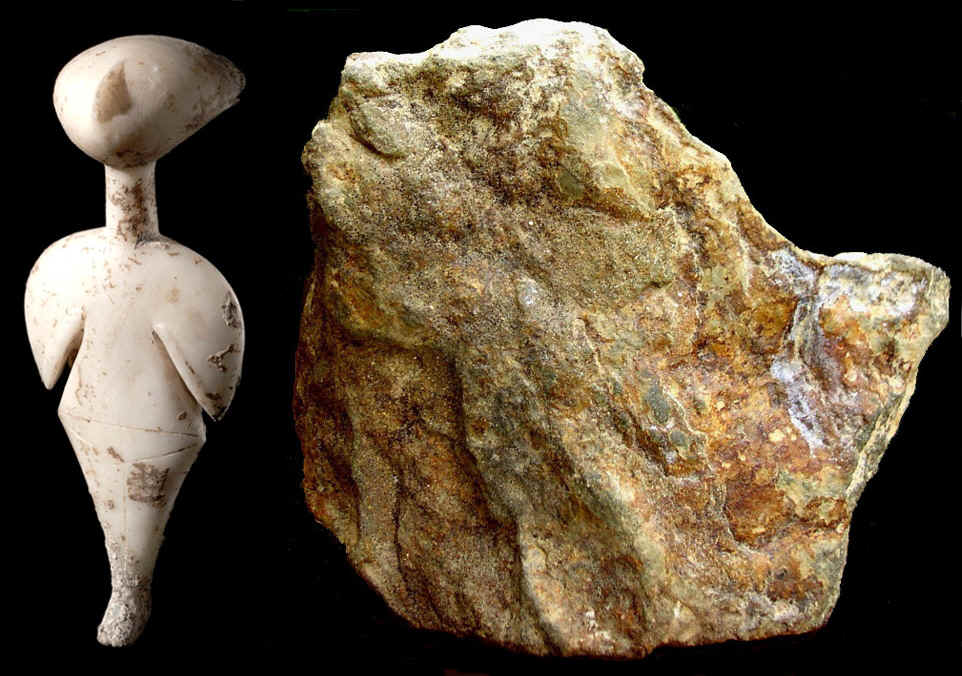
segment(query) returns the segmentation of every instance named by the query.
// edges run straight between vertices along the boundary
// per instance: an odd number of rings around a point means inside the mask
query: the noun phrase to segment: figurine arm
[[[244,345],[244,332],[242,315],[235,294],[221,277],[219,284],[201,288],[201,292],[191,302],[170,306],[165,315],[153,324],[153,330],[164,346],[171,361],[190,393],[213,419],[218,420],[223,417],[232,400],[240,377]],[[221,286],[219,294],[214,290]]]
[[[73,303],[69,292],[76,285],[66,276],[72,268],[63,261],[55,259],[62,258],[52,247],[38,259],[27,281],[24,306],[29,343],[43,383],[47,389],[53,389],[66,363],[75,356],[80,347],[83,335],[84,315],[82,307]]]

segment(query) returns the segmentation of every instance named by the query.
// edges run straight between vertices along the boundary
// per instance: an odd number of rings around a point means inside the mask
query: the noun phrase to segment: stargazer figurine
[[[108,41],[82,52],[63,68],[54,87],[54,104],[60,121],[72,142],[106,167],[106,226],[73,234],[54,243],[40,257],[27,280],[25,311],[29,341],[45,387],[53,388],[66,364],[72,364],[58,412],[85,476],[103,530],[111,570],[112,594],[97,634],[104,645],[129,645],[142,633],[151,608],[151,580],[164,528],[180,487],[206,438],[202,410],[217,420],[225,414],[239,381],[244,347],[244,328],[240,306],[230,285],[210,262],[186,247],[159,234],[154,181],[156,161],[236,101],[244,85],[243,75],[227,60],[189,42],[162,36],[131,36]]]

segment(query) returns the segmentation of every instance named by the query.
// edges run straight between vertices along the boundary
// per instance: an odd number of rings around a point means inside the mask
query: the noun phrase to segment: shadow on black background
[[[40,664],[52,657],[147,664],[189,655],[230,662],[266,658],[339,674],[335,664],[350,663],[354,672],[394,670],[415,673],[833,673],[842,661],[861,665],[905,655],[918,661],[948,655],[958,664],[960,649],[956,492],[960,466],[958,435],[959,302],[955,291],[950,324],[922,363],[915,398],[855,514],[841,598],[826,628],[804,636],[691,648],[662,648],[641,662],[535,659],[470,640],[410,629],[353,571],[336,540],[312,519],[303,504],[299,448],[289,411],[302,286],[312,261],[299,152],[336,92],[343,60],[352,51],[422,52],[468,23],[499,26],[538,16],[584,20],[606,28],[645,61],[647,85],[675,108],[690,131],[730,158],[755,206],[770,223],[802,248],[826,254],[861,250],[905,253],[933,262],[959,281],[960,92],[959,13],[847,14],[806,6],[804,11],[700,13],[690,7],[622,14],[611,11],[421,12],[262,8],[231,2],[196,11],[69,13],[40,9],[8,25],[7,115],[8,206],[6,288],[15,399],[7,408],[16,437],[9,448],[6,560],[15,568],[3,613],[16,624],[7,644]],[[243,381],[226,420],[208,426],[208,440],[178,499],[156,571],[154,614],[138,645],[121,652],[98,647],[94,634],[110,590],[101,533],[80,471],[55,413],[61,390],[44,391],[30,356],[21,317],[23,283],[43,248],[68,233],[103,223],[103,170],[67,141],[49,103],[56,73],[73,55],[108,38],[153,32],[195,41],[233,60],[248,76],[241,102],[160,161],[157,172],[160,231],[205,255],[226,275],[242,302],[248,333]]]

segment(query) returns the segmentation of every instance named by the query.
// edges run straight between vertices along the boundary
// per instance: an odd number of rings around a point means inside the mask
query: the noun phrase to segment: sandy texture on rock
[[[469,26],[422,55],[356,54],[348,59],[329,117],[317,125],[302,157],[313,182],[310,203],[317,256],[304,307],[294,406],[305,459],[305,491],[313,514],[343,542],[351,562],[397,612],[417,626],[474,635],[535,653],[641,656],[663,643],[693,644],[807,631],[824,624],[837,598],[853,508],[906,408],[922,354],[946,323],[949,283],[944,273],[923,261],[899,255],[846,254],[830,258],[799,250],[771,228],[752,207],[727,159],[689,134],[670,108],[642,84],[643,63],[602,30],[584,24],[537,21],[497,30]]]

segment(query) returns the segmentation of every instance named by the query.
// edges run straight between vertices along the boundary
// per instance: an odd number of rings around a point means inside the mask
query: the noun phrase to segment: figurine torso
[[[243,346],[243,330],[239,305],[227,282],[208,261],[184,246],[164,238],[132,244],[100,228],[69,235],[47,249],[36,264],[27,285],[25,308],[31,343],[43,373],[43,360],[69,359],[69,352],[77,351],[59,408],[62,415],[138,429],[203,435],[202,406],[215,417],[228,406],[239,376]]]

